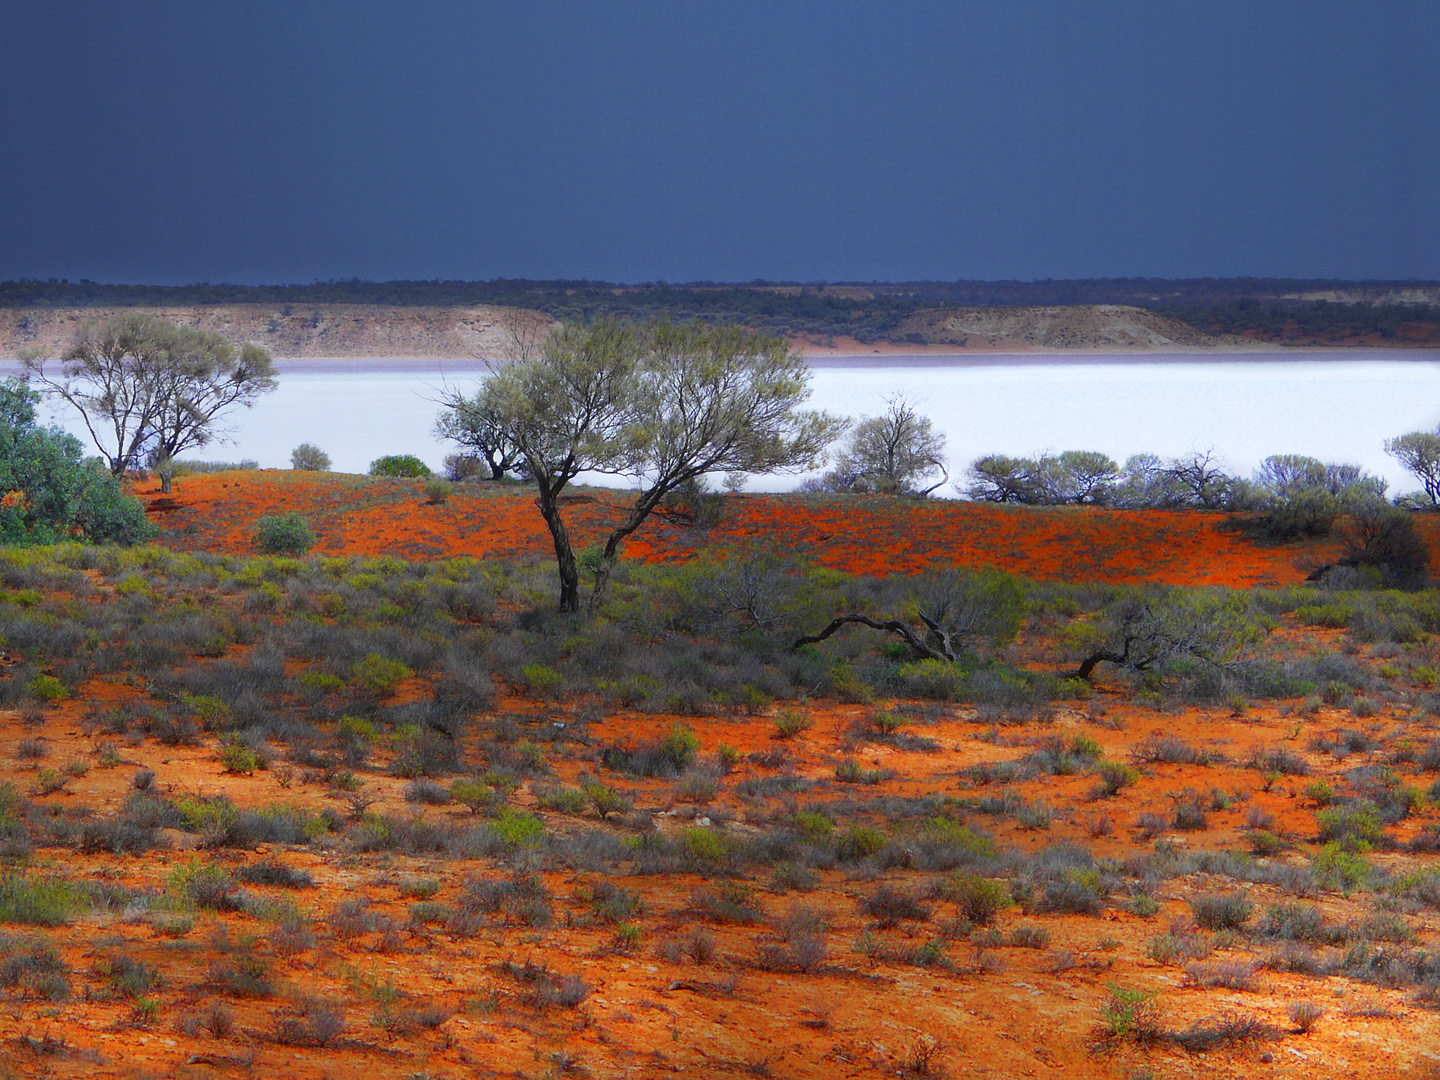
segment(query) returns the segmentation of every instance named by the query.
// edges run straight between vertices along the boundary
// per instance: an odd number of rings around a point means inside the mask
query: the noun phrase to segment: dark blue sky
[[[0,8],[6,161],[0,169],[0,279],[49,276],[124,282],[301,282],[332,278],[586,277],[613,280],[916,279],[1243,275],[1440,278],[1440,9],[1436,0],[934,0],[477,2],[14,0]]]

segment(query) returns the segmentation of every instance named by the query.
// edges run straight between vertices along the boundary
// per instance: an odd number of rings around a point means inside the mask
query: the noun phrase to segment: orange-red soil
[[[997,568],[1041,580],[1247,587],[1292,584],[1336,557],[1338,545],[1333,541],[1262,546],[1227,526],[1225,515],[1190,512],[1096,510],[1092,508],[1027,508],[942,500],[918,501],[884,497],[851,497],[748,495],[725,499],[723,518],[715,527],[699,528],[652,517],[624,546],[624,556],[646,560],[680,560],[705,547],[772,545],[836,569],[862,574],[912,573],[935,559]],[[153,520],[166,530],[159,543],[181,549],[250,554],[255,520],[260,516],[292,509],[308,519],[317,534],[316,553],[386,555],[408,558],[550,556],[551,542],[532,495],[526,488],[458,484],[447,502],[435,506],[425,501],[422,481],[268,470],[181,477],[168,497],[147,485],[139,489]],[[577,549],[603,538],[628,502],[623,491],[588,487],[569,497],[563,509]],[[1427,517],[1420,523],[1433,553],[1440,557],[1440,522]]]
[[[197,854],[233,868],[268,857],[313,874],[317,888],[294,892],[247,885],[251,893],[294,902],[316,921],[317,945],[291,957],[277,953],[257,918],[200,912],[193,929],[174,938],[120,911],[88,917],[65,929],[35,932],[59,945],[81,995],[59,1004],[14,999],[0,1016],[1,1059],[18,1076],[559,1076],[557,1061],[597,1076],[895,1077],[931,1039],[950,1077],[1431,1077],[1426,1057],[1440,1042],[1440,1014],[1413,1006],[1409,990],[1261,970],[1245,992],[1191,986],[1182,967],[1148,959],[1147,942],[1189,914],[1188,897],[1239,888],[1257,907],[1295,900],[1278,889],[1201,875],[1164,882],[1153,918],[1111,908],[1099,917],[1001,913],[1003,935],[1027,925],[1049,933],[1048,949],[999,947],[980,952],[938,930],[955,909],[936,901],[934,922],[879,929],[858,907],[876,883],[826,870],[815,892],[771,895],[760,878],[752,900],[777,917],[797,904],[826,914],[830,956],[818,971],[773,974],[753,966],[761,926],[708,925],[716,953],[706,964],[664,953],[700,925],[686,908],[692,890],[708,882],[685,874],[621,879],[644,898],[637,945],[617,952],[613,927],[592,921],[579,894],[602,877],[585,873],[545,873],[544,882],[556,895],[556,922],[544,928],[496,925],[471,938],[408,924],[415,882],[437,881],[436,902],[454,903],[468,874],[497,872],[489,862],[264,846]],[[1220,788],[1241,797],[1198,832],[1167,831],[1162,839],[1185,849],[1245,848],[1245,814],[1255,807],[1274,816],[1279,834],[1313,834],[1314,810],[1289,776],[1261,791],[1258,773],[1241,765],[1253,747],[1291,747],[1333,782],[1343,770],[1304,748],[1309,738],[1355,722],[1335,709],[1302,719],[1262,708],[1240,718],[1217,708],[1162,715],[1106,692],[1076,708],[1060,708],[1043,727],[992,728],[974,722],[973,710],[912,730],[940,744],[937,752],[911,753],[851,743],[845,731],[865,706],[812,707],[812,728],[784,744],[796,774],[825,782],[842,754],[894,777],[857,795],[986,794],[959,774],[968,765],[1018,758],[1043,737],[1086,735],[1116,759],[1156,730],[1224,754],[1231,764],[1204,767],[1157,765],[1113,799],[1096,802],[1087,794],[1094,777],[1055,777],[1009,785],[1026,801],[1044,800],[1056,813],[1048,828],[1027,830],[1004,818],[981,821],[999,843],[1030,851],[1067,839],[1116,859],[1150,849],[1133,824],[1141,813],[1168,815],[1179,792]],[[171,748],[147,742],[125,749],[121,766],[97,769],[40,802],[60,810],[79,802],[106,814],[120,809],[135,766],[154,768],[159,788],[174,793],[226,794],[243,807],[285,802],[315,810],[337,806],[337,793],[272,772],[224,775],[211,748]],[[1196,1056],[1169,1048],[1096,1048],[1096,1024],[1110,982],[1158,992],[1170,1027],[1239,1011],[1276,1026],[1279,1039]],[[39,855],[32,870],[163,891],[167,875],[198,855],[184,850],[138,857]],[[226,1000],[235,1026],[223,1039],[182,1025],[220,999],[203,985],[209,967],[241,955],[259,956],[277,985],[275,998]],[[94,752],[72,702],[29,731],[12,722],[0,749],[0,777],[28,785],[34,769],[15,756],[20,737],[44,739],[52,765]],[[668,832],[702,815],[744,832],[756,808],[728,794],[699,807],[678,800],[670,782],[616,782]],[[593,993],[578,1009],[535,1011],[499,965],[528,959],[585,979]],[[314,996],[341,1003],[346,1032],[332,1047],[295,1048],[275,1043],[275,1015]],[[155,1021],[137,1022],[132,1000],[107,1000],[96,962],[119,954],[158,966],[164,974]],[[746,752],[777,746],[769,718],[730,718],[698,726],[705,755],[726,743]],[[334,904],[363,897],[402,929],[397,937],[371,933],[344,940],[324,926]],[[948,972],[855,953],[866,934],[893,954],[938,940],[955,969]],[[673,718],[617,715],[591,727],[601,741],[654,739]],[[401,780],[366,772],[376,811],[409,814]],[[1318,901],[1331,924],[1363,919],[1373,905],[1361,894]],[[1297,1000],[1316,1001],[1327,1015],[1310,1035],[1295,1033],[1287,1008]],[[1264,943],[1243,937],[1211,959],[1253,965],[1268,952]],[[899,870],[885,879],[921,891],[935,875]],[[574,782],[583,765],[556,757],[556,782]],[[1391,745],[1406,729],[1388,717],[1372,727]],[[544,719],[557,713],[509,699],[503,707]],[[404,1021],[433,1006],[441,1020],[433,1029]],[[567,815],[541,814],[555,830],[586,824]],[[743,764],[725,786],[768,772]],[[1435,817],[1432,811],[1402,826],[1403,839]],[[436,819],[467,819],[461,808],[425,811]],[[1421,917],[1421,939],[1435,946],[1434,920]],[[533,795],[522,787],[513,802],[533,808]],[[1102,816],[1114,831],[1095,837]]]

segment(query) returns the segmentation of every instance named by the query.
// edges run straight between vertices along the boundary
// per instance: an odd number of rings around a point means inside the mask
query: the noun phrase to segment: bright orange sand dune
[[[681,560],[703,548],[772,544],[840,570],[869,574],[914,571],[936,558],[1008,570],[1036,579],[1246,587],[1295,583],[1336,556],[1337,543],[1260,544],[1225,526],[1225,515],[1194,512],[1122,511],[1075,507],[1025,508],[942,500],[919,501],[884,497],[748,495],[726,499],[723,522],[705,529],[652,517],[624,547],[626,557],[650,560]],[[326,554],[392,555],[408,558],[549,556],[551,541],[528,488],[460,484],[445,504],[426,503],[423,482],[338,474],[263,470],[180,477],[170,497],[148,488],[140,491],[152,519],[165,528],[160,542],[170,548],[247,554],[257,517],[294,510],[306,518],[319,536],[315,551]],[[585,488],[570,496],[564,509],[577,547],[599,540],[627,501],[620,490]],[[1420,524],[1433,553],[1440,554],[1440,523],[1425,517]]]

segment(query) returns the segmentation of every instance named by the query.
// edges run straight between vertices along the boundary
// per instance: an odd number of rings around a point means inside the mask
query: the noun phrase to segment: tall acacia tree
[[[709,472],[778,472],[811,468],[844,425],[828,414],[800,409],[809,396],[809,368],[780,339],[736,328],[656,323],[638,331],[604,320],[587,326],[567,324],[552,332],[537,359],[513,363],[492,372],[475,399],[519,448],[539,494],[540,509],[551,532],[560,578],[560,611],[579,611],[578,567],[560,509],[559,494],[579,473],[587,471],[634,477],[638,490],[629,511],[612,528],[602,548],[591,602],[603,595],[623,541],[637,530],[666,495]]]
[[[552,538],[560,581],[559,609],[567,613],[579,610],[579,576],[570,536],[560,511],[560,496],[568,484],[583,472],[618,473],[635,460],[634,430],[640,421],[637,375],[640,347],[635,332],[614,322],[602,321],[589,326],[565,324],[550,333],[536,356],[494,369],[474,398],[475,407],[493,417],[499,431],[517,447],[536,486],[539,506]]]
[[[177,325],[157,316],[135,313],[84,325],[61,357],[58,376],[48,372],[45,358],[32,354],[22,357],[26,378],[79,411],[91,439],[114,476],[150,457],[161,465],[162,490],[170,489],[169,461],[185,450],[204,446],[223,434],[218,418],[233,406],[251,407],[261,394],[273,391],[277,382],[272,355],[260,346],[249,344],[237,347],[219,334]]]

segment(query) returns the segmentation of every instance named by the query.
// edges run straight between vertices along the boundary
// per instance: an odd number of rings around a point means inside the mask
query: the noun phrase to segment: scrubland
[[[934,504],[887,498],[732,497],[708,527],[675,514],[629,545],[602,608],[584,616],[556,616],[544,526],[524,489],[458,487],[444,503],[425,503],[422,481],[264,473],[181,477],[172,496],[141,492],[164,531],[158,546],[125,550],[68,545],[0,551],[0,1063],[15,1076],[730,1076],[1435,1076],[1440,1035],[1440,595],[1380,590],[1359,571],[1303,580],[1335,554],[1320,543],[1262,546],[1204,514]],[[914,621],[935,559],[973,567],[966,596],[995,601],[955,663],[918,660],[899,638],[857,626],[794,648],[841,611]],[[1134,670],[1102,662],[1088,681],[1074,674],[1137,606],[1212,630],[1211,644]],[[247,555],[256,516],[291,509],[306,515],[320,539],[303,559]],[[569,505],[581,546],[593,540],[610,496],[593,490]]]

